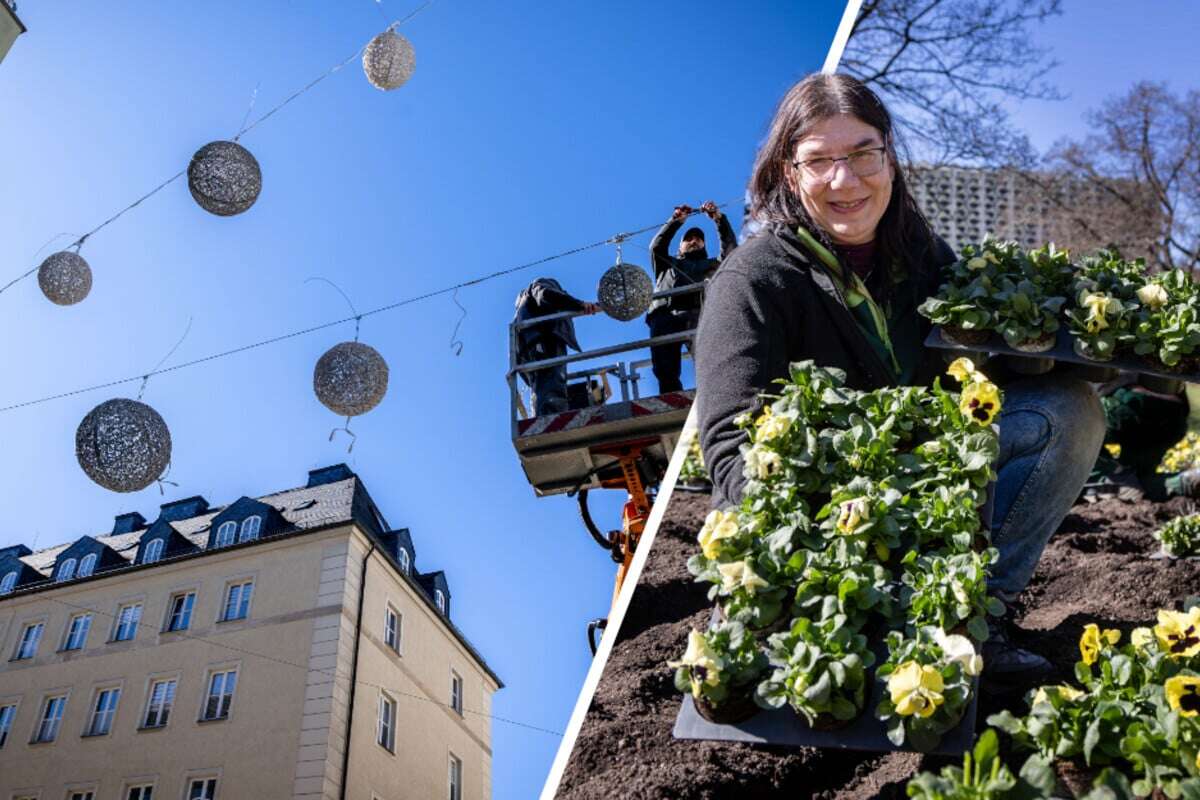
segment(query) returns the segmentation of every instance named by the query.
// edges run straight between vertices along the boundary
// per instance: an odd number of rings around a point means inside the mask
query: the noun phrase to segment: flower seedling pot
[[[1055,760],[1053,767],[1060,789],[1054,793],[1059,796],[1070,798],[1080,797],[1086,794],[1092,789],[1094,781],[1100,772],[1099,768],[1088,767],[1080,761],[1070,760]]]
[[[942,338],[953,344],[968,346],[985,344],[991,337],[991,332],[986,330],[969,330],[952,326],[945,326],[940,329]]]
[[[1016,373],[1024,375],[1040,375],[1050,372],[1054,367],[1056,362],[1051,358],[1008,355],[1004,357],[1004,362],[1009,369]]]
[[[840,720],[830,714],[823,713],[816,716],[810,726],[812,730],[826,732],[842,730],[852,725],[862,715],[862,708],[856,717],[846,720]]]
[[[1138,381],[1141,385],[1153,392],[1171,395],[1177,394],[1183,389],[1184,381],[1180,379],[1170,378],[1148,374],[1140,374]]]
[[[741,723],[754,716],[760,709],[753,699],[752,690],[744,693],[735,693],[732,689],[730,695],[719,705],[714,705],[704,698],[694,698],[696,711],[705,719],[712,723],[724,725]]]

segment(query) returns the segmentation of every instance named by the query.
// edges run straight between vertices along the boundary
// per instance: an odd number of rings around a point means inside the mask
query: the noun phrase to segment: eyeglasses
[[[864,178],[876,174],[884,168],[886,147],[880,146],[853,152],[846,156],[836,158],[826,157],[792,162],[794,167],[802,168],[807,178],[816,183],[826,183],[832,181],[835,175],[837,162],[845,161],[851,172],[858,178]]]

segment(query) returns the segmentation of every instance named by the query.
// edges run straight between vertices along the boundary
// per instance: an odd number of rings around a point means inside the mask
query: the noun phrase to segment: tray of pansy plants
[[[986,579],[997,554],[988,541],[989,496],[999,438],[993,421],[1001,406],[1000,391],[964,357],[948,370],[961,386],[957,394],[936,385],[857,391],[844,387],[844,373],[806,361],[792,364],[779,394],[764,396],[762,409],[737,420],[749,439],[742,448],[746,481],[741,504],[711,511],[698,535],[699,550],[687,564],[697,581],[708,583],[715,608],[707,631],[691,630],[683,656],[669,664],[684,700],[674,730],[676,738],[718,739],[875,750],[907,749],[961,753],[972,743],[980,645],[988,636],[987,616],[1003,613],[1001,604],[987,596]]]
[[[925,342],[926,346],[1002,357],[1013,371],[1036,374],[1048,371],[1059,361],[1085,366],[1092,380],[1108,380],[1122,370],[1142,373],[1144,386],[1166,392],[1178,391],[1182,382],[1200,381],[1200,287],[1182,270],[1167,270],[1151,275],[1142,259],[1126,260],[1115,250],[1102,250],[1073,263],[1069,253],[1052,245],[1027,251],[1014,243],[986,239],[979,245],[966,245],[935,296],[924,301],[917,310],[936,325]]]

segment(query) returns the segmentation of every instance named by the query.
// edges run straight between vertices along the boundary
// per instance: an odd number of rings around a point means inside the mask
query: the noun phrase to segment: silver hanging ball
[[[196,202],[208,212],[221,216],[232,216],[246,211],[256,202],[262,187],[262,176],[258,162],[248,150],[236,142],[228,141],[216,141],[206,145],[196,152],[188,166],[188,182],[191,193]]]
[[[348,341],[336,345],[323,354],[316,364],[313,379],[314,392],[322,404],[340,416],[352,417],[363,414],[372,409],[382,400],[387,390],[389,371],[386,361],[374,348],[357,341]]]
[[[363,57],[363,68],[369,82],[377,88],[385,91],[398,88],[408,81],[412,75],[415,67],[415,54],[410,42],[390,29],[373,38],[364,50]]]
[[[150,406],[135,400],[120,398],[103,402],[85,416],[76,432],[76,456],[81,467],[92,481],[113,492],[132,492],[146,488],[162,476],[170,461],[172,446],[170,432],[162,417]]]
[[[654,290],[653,282],[645,270],[636,265],[627,263],[618,263],[606,271],[600,280],[597,292],[598,303],[608,316],[621,321],[630,321],[644,314],[651,303]]]
[[[53,303],[64,306],[76,304],[88,296],[92,285],[92,273],[86,260],[76,252],[68,251],[61,251],[52,254],[43,261],[38,270],[38,282],[42,292]]]

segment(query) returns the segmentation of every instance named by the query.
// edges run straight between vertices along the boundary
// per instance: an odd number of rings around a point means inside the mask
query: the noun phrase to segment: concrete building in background
[[[1108,179],[1106,183],[1119,191],[1113,193],[1094,181],[1058,173],[944,166],[913,165],[909,171],[912,194],[936,232],[957,251],[967,244],[978,244],[987,234],[999,239],[1014,240],[1029,249],[1052,242],[1080,256],[1115,243],[1127,257],[1145,257],[1159,232],[1160,215],[1151,195],[1122,179]],[[1128,200],[1133,199],[1136,209],[1130,207]]]
[[[26,28],[17,15],[15,0],[0,0],[0,61],[2,61],[11,48],[17,37],[26,32]]]
[[[200,496],[164,504],[153,522],[134,512],[117,517],[111,531],[35,553],[21,545],[0,549],[0,800],[270,800],[287,798],[377,800],[485,800],[491,796],[490,699],[503,684],[452,622],[450,588],[443,572],[420,573],[408,529],[391,530],[358,478],[344,464],[311,471],[306,486],[213,509]]]

